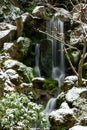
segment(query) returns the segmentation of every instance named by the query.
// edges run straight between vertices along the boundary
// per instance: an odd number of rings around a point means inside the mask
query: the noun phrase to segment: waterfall
[[[60,42],[59,42],[52,38],[48,36],[47,35],[47,39],[50,40],[51,40],[52,44],[52,77],[51,75],[52,79],[59,81],[58,82],[58,86],[60,87],[64,79],[65,73],[65,66],[64,61],[65,63],[64,58],[64,45]],[[64,24],[61,20],[57,19],[54,18],[54,16],[51,20],[47,21],[47,33],[55,37],[55,36],[60,35],[64,36],[63,35],[64,31]]]
[[[36,44],[35,49],[35,70],[38,76],[40,77],[41,75],[39,66],[39,62],[40,52],[40,44]]]
[[[47,38],[49,40],[51,40],[52,44],[52,77],[51,75],[52,79],[59,81],[58,82],[58,86],[60,87],[64,79],[65,75],[65,68],[64,53],[64,44],[63,46],[62,42],[59,42],[54,39],[49,37],[48,35]],[[53,36],[58,35],[62,35],[63,37],[64,29],[64,24],[61,20],[53,18],[51,20],[47,21],[47,33],[48,33]],[[57,100],[56,98],[51,98],[48,102],[45,110],[47,115],[47,119],[51,111],[52,112],[54,109],[55,111]]]
[[[50,113],[54,110],[55,110],[56,106],[56,98],[51,98],[48,102],[46,108],[45,108],[47,120],[48,120],[48,117]]]

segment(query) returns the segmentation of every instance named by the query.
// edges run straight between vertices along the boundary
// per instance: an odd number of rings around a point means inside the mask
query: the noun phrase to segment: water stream
[[[58,87],[60,88],[61,85],[64,79],[65,75],[65,67],[64,52],[64,44],[63,46],[62,42],[60,42],[54,39],[48,35],[47,38],[47,39],[51,41],[52,47],[52,67],[51,74],[51,78],[58,81]],[[55,35],[58,36],[56,35],[63,36],[64,34],[64,24],[61,20],[53,18],[47,21],[47,23],[46,30],[48,34],[55,36]],[[38,44],[36,44],[35,51],[36,56],[35,59],[35,71],[37,72],[38,76],[41,76],[39,65],[40,49],[40,45]],[[48,102],[45,110],[47,114],[47,119],[49,115],[54,109],[55,111],[56,105],[56,98],[51,98]]]
[[[40,69],[39,64],[40,52],[40,44],[36,44],[35,49],[35,70],[38,76],[41,77]]]
[[[50,38],[52,37],[47,36],[47,39],[50,40],[51,40],[52,44],[52,77],[51,75],[52,79],[59,81],[58,82],[58,86],[59,88],[64,80],[65,74],[65,67],[64,52],[64,44],[63,46],[62,42],[59,42],[54,39]],[[47,33],[54,36],[57,35],[63,36],[64,32],[64,24],[61,20],[53,18],[51,20],[47,21]],[[52,113],[53,109],[54,111],[56,107],[56,98],[51,98],[48,102],[45,110],[47,114],[47,119],[48,117],[51,111]]]

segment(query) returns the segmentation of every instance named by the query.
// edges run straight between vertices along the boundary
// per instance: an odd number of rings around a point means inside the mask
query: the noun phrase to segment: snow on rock
[[[17,40],[17,44],[19,51],[20,49],[20,53],[19,56],[22,52],[22,58],[24,54],[24,56],[27,55],[29,47],[31,43],[31,40],[29,38],[25,37],[19,37]]]
[[[68,102],[72,102],[76,100],[80,95],[81,94],[86,91],[87,91],[87,89],[85,88],[78,88],[74,87],[68,91],[66,95],[66,99]]]
[[[65,102],[63,102],[60,107],[60,108],[65,109],[70,109],[67,103]]]
[[[5,42],[3,48],[4,52],[9,53],[9,54],[13,59],[16,55],[17,53],[17,50],[15,44],[10,42],[6,42],[6,44]]]
[[[13,40],[16,34],[17,29],[16,26],[11,25],[6,23],[0,23],[0,47],[2,47],[4,42],[7,42]]]
[[[8,69],[5,73],[7,76],[9,80],[10,78],[10,81],[16,85],[18,85],[19,80],[19,76],[16,71],[12,69]]]
[[[66,80],[76,82],[78,79],[78,77],[74,75],[70,76],[68,76],[65,78],[65,82]]]
[[[4,43],[4,45],[3,50],[6,51],[13,47],[14,45],[14,43]]]
[[[8,61],[7,59],[4,63],[5,68],[9,69],[15,67],[13,66],[18,65],[18,61],[10,59]]]
[[[76,126],[75,126],[69,129],[70,130],[87,130],[87,126],[82,126],[78,125]]]
[[[27,12],[21,15],[23,23],[25,23],[26,19],[30,17],[29,13]]]
[[[41,89],[44,83],[45,79],[45,78],[40,77],[36,77],[32,79],[33,87],[36,88]]]
[[[36,77],[32,79],[32,81],[37,80],[44,81],[46,79],[44,78],[40,77]]]
[[[33,11],[32,13],[33,15],[41,18],[45,18],[46,14],[46,10],[44,6],[36,6]]]
[[[16,60],[9,59],[5,61],[4,64],[5,69],[13,69],[17,71],[20,76],[20,72],[21,74],[21,75],[23,78],[24,82],[29,82],[27,83],[31,82],[31,81],[34,77],[34,72],[32,68],[30,67],[28,67],[22,63]]]
[[[65,127],[67,128],[67,129],[72,127],[75,123],[76,122],[76,118],[75,117],[72,109],[58,109],[60,110],[52,111],[49,116],[49,120],[51,124],[52,130],[54,126],[55,127],[57,128],[55,129],[59,129]]]
[[[4,84],[4,91],[7,92],[15,91],[15,85],[8,79],[7,79]]]
[[[69,21],[69,19],[71,16],[69,11],[63,8],[56,8],[57,12],[57,13],[54,14],[55,17],[61,19],[63,21]]]

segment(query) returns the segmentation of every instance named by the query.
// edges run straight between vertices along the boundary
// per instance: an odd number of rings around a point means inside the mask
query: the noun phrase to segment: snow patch
[[[78,88],[74,87],[68,91],[66,95],[66,100],[70,102],[72,102],[76,100],[80,95],[80,93],[85,92],[83,91],[87,91],[87,89],[85,88]]]
[[[70,130],[87,130],[87,127],[86,126],[82,126],[79,125],[75,126],[69,129]]]

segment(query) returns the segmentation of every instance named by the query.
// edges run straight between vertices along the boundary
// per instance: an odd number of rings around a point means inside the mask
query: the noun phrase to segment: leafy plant
[[[46,127],[47,123],[46,121],[45,114],[43,111],[43,106],[41,105],[37,105],[37,104],[30,101],[27,97],[27,96],[21,93],[22,94],[16,93],[18,92],[14,93],[13,92],[8,94],[7,94],[1,99],[0,100],[0,124],[2,129],[7,129],[16,128],[18,127],[23,128],[27,130],[31,127],[33,126],[31,125],[37,124],[39,120],[39,127]]]

